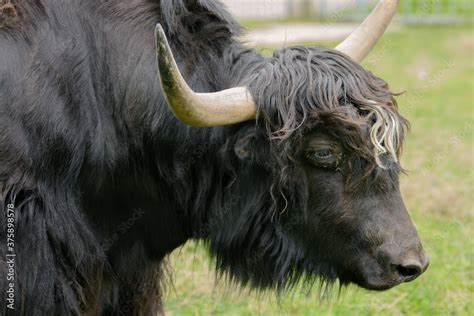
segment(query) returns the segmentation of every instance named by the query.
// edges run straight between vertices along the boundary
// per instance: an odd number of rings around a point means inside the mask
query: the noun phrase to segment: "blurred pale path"
[[[252,47],[269,45],[274,46],[287,46],[287,44],[315,41],[341,40],[348,36],[351,32],[355,30],[358,24],[313,23],[291,23],[289,24],[284,23],[280,24],[276,24],[247,31],[242,40]],[[401,31],[401,26],[396,24],[390,26],[387,31],[388,33]]]

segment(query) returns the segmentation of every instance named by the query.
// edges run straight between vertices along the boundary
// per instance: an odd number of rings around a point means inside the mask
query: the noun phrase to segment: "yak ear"
[[[253,128],[248,130],[239,137],[236,141],[234,145],[234,151],[237,157],[241,160],[249,160],[254,158],[257,150],[259,141],[257,132],[255,128]]]

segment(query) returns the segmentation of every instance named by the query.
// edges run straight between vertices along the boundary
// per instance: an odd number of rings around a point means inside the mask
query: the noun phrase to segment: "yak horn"
[[[171,50],[163,29],[159,23],[155,29],[156,49],[158,68],[161,85],[168,103],[176,117],[186,124],[195,127],[208,127],[233,124],[253,119],[256,117],[256,106],[249,91],[246,87],[238,87],[212,93],[196,93],[189,87],[180,72]]]
[[[383,34],[395,14],[399,1],[400,0],[381,0],[376,6],[369,16],[365,19],[357,29],[342,42],[335,49],[344,53],[349,56],[353,60],[360,63],[368,54]]]

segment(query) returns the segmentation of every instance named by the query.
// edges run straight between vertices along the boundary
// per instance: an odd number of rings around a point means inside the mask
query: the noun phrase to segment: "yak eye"
[[[313,152],[314,158],[319,159],[326,159],[331,157],[332,155],[332,153],[330,149],[321,149],[323,150],[318,150]]]
[[[337,158],[332,149],[333,148],[326,148],[316,149],[312,149],[307,151],[306,154],[306,159],[313,165],[317,167],[328,168],[336,168],[339,161],[338,156]]]

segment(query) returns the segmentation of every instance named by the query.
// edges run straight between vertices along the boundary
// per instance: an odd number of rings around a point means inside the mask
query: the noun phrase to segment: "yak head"
[[[319,264],[316,269],[320,275],[339,278],[343,282],[354,282],[368,289],[382,290],[416,278],[426,269],[428,262],[415,228],[404,205],[399,188],[399,176],[402,171],[399,161],[403,139],[408,123],[398,112],[396,101],[384,81],[364,69],[345,55],[332,49],[313,47],[293,47],[274,53],[269,62],[248,84],[259,107],[258,113],[261,118],[257,127],[244,130],[233,148],[243,164],[256,164],[269,170],[271,181],[272,211],[277,214],[283,228],[303,250],[303,257]]]
[[[216,254],[218,266],[240,281],[262,287],[276,286],[282,288],[295,284],[303,275],[307,280],[316,277],[329,282],[339,279],[342,284],[355,283],[367,289],[384,290],[416,278],[427,268],[428,262],[415,228],[404,205],[399,188],[399,176],[402,170],[399,159],[407,122],[398,112],[396,102],[386,83],[361,67],[359,63],[382,34],[396,7],[396,1],[382,1],[361,27],[335,49],[312,47],[294,47],[275,52],[261,67],[247,78],[244,86],[215,93],[196,93],[189,88],[180,74],[161,28],[157,28],[157,49],[161,83],[167,99],[177,117],[191,126],[202,127],[237,124],[237,132],[227,140],[222,150],[231,180],[225,184],[227,191],[222,197],[221,208],[228,206],[230,210],[220,215],[214,214],[216,224],[209,237],[212,253]]]

